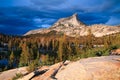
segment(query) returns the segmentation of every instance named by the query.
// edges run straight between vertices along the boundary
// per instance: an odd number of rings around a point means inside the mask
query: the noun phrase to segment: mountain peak
[[[85,27],[85,24],[83,22],[79,21],[78,16],[78,14],[76,13],[72,15],[72,16],[64,18],[59,19],[52,27],[52,28],[55,27],[62,27],[60,26],[69,27]]]
[[[85,25],[83,22],[78,19],[78,15],[79,14],[75,13],[73,15],[69,17],[71,19],[72,23],[74,23],[78,26]]]
[[[78,19],[78,17],[77,13],[73,14],[72,16],[64,18],[59,19],[54,25],[47,29],[43,29],[35,30],[30,31],[25,34],[26,35],[34,34],[39,33],[43,34],[48,33],[51,31],[53,31],[60,32],[72,37],[79,36],[85,36],[89,34],[89,30],[91,30],[91,32],[95,37],[99,37],[111,34],[120,32],[120,28],[119,27],[115,27],[103,25],[99,25],[98,23],[98,25],[94,25],[88,26],[86,25]]]
[[[75,13],[71,16],[77,17],[78,15],[79,14]]]
[[[78,16],[77,12],[76,14],[75,12],[72,16],[72,17],[77,18]]]

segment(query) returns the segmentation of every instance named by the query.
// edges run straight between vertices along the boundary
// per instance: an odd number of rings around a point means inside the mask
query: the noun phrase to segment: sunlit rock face
[[[49,32],[54,30],[55,31],[60,32],[72,37],[80,36],[84,36],[89,35],[89,31],[91,31],[91,35],[92,34],[96,37],[101,37],[103,36],[112,34],[120,32],[120,27],[116,26],[110,26],[98,24],[93,25],[89,26],[88,26],[82,22],[78,20],[77,14],[73,14],[72,16],[66,18],[62,18],[58,20],[54,25],[49,28],[45,29],[41,29],[33,30],[30,31],[25,34],[24,35],[24,36],[34,34],[41,33],[39,34],[49,33]]]
[[[120,80],[120,56],[108,56],[104,57],[99,57],[84,59],[74,62],[71,63],[66,66],[61,68],[58,72],[56,76],[57,80]]]

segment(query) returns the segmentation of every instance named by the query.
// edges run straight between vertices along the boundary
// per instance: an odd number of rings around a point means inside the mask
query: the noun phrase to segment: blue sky
[[[75,13],[79,13],[78,14],[80,20],[88,25],[97,24],[116,25],[120,25],[120,0],[0,0],[0,31],[1,33],[12,34],[22,35],[23,34],[30,30],[42,28],[46,28],[52,25],[56,22],[59,18],[66,17],[70,16]]]

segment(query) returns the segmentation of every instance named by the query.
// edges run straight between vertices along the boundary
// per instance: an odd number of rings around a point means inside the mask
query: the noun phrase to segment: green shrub
[[[42,66],[39,62],[38,60],[33,60],[28,66],[27,70],[29,71],[27,72],[31,72],[35,70],[38,66]]]
[[[23,77],[23,74],[19,73],[16,73],[16,76],[13,77],[12,80],[17,80],[19,78]]]

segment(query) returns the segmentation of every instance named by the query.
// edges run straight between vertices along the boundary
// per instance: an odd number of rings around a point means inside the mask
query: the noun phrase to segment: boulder
[[[64,68],[64,69],[59,70],[56,76],[54,76],[58,79],[56,80],[120,80],[120,56],[105,56],[103,57],[97,57],[84,59],[78,60],[80,61],[73,62],[69,64],[65,67]]]
[[[6,71],[2,72],[0,75],[0,80],[13,80],[11,79],[17,75],[15,74],[20,74],[24,75],[28,73],[28,70],[27,72],[26,67],[23,67],[19,68],[13,69]]]
[[[113,55],[120,55],[120,49],[114,49],[116,50],[111,50],[110,54]]]

